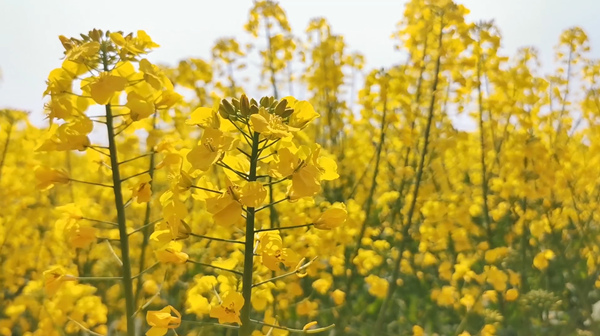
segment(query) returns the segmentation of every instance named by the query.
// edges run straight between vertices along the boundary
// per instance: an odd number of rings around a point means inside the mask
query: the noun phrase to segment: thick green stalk
[[[254,245],[255,223],[255,208],[251,207],[247,207],[246,224],[245,245],[244,258],[243,285],[242,295],[244,299],[244,305],[241,311],[241,320],[242,324],[239,330],[238,336],[249,336],[252,332],[252,327],[250,323],[251,299],[253,268]],[[252,136],[252,148],[250,160],[250,168],[248,176],[248,181],[256,181],[259,150],[259,132],[254,132]]]
[[[121,259],[123,264],[122,269],[122,278],[126,307],[127,336],[135,336],[134,310],[134,298],[128,236],[126,224],[126,217],[123,199],[117,148],[113,123],[113,116],[110,102],[109,104],[105,105],[106,119],[109,146],[108,146],[110,157],[112,172],[113,188],[115,199],[115,206],[117,213],[117,218],[122,256]],[[104,71],[109,71],[108,65],[108,55],[104,48],[102,52]]]
[[[416,206],[425,163],[435,108],[437,85],[438,87],[441,62],[443,35],[443,18],[441,18],[438,45],[438,53],[432,88],[432,93],[429,108],[426,127],[423,137],[424,139],[423,150],[420,158],[411,202],[407,216],[407,222],[402,231],[402,239],[398,245],[398,258],[395,262],[394,268],[389,286],[387,295],[382,304],[374,327],[375,335],[382,329],[385,314],[389,307],[392,301],[394,293],[398,287],[397,280],[400,274],[400,267],[403,253],[406,244],[409,239],[409,235],[412,224],[412,220]]]

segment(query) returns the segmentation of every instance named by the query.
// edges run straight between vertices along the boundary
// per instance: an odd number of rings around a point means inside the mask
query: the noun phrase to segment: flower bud
[[[284,118],[284,119],[289,117],[294,111],[294,109],[289,107],[284,110],[284,112],[279,116],[283,118]]]
[[[225,99],[223,99],[221,103],[224,108],[225,112],[229,115],[231,114],[235,114],[235,110],[233,106],[230,102]]]
[[[242,115],[247,116],[250,114],[250,104],[248,99],[246,95],[245,94],[241,96],[240,101],[240,111]]]
[[[283,116],[282,115],[285,111],[288,103],[286,99],[282,99],[276,106],[273,112],[279,116]]]
[[[240,103],[238,99],[236,98],[232,98],[232,103],[236,110],[239,110],[240,108]]]
[[[221,104],[219,105],[219,109],[218,111],[221,117],[225,119],[227,119],[229,118],[229,114],[223,104]]]
[[[253,105],[250,107],[250,111],[249,111],[251,115],[253,114],[257,114],[259,111],[259,109],[257,105]]]
[[[260,99],[260,106],[264,107],[266,108],[270,106],[270,104],[269,97],[265,96]]]

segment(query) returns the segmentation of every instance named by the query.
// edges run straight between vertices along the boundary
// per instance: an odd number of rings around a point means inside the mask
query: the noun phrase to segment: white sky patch
[[[0,108],[12,108],[28,110],[36,124],[45,125],[42,95],[48,73],[60,65],[63,50],[57,35],[76,36],[93,28],[125,32],[145,30],[161,47],[147,57],[151,62],[175,65],[181,59],[191,57],[209,58],[214,41],[221,37],[235,37],[244,42],[250,41],[250,36],[242,30],[252,3],[248,0],[201,1],[178,1],[166,2],[161,0],[129,1],[104,0],[100,3],[76,0],[48,1],[26,0],[3,0],[0,4],[0,65],[3,75],[0,85]],[[512,56],[520,46],[536,46],[541,53],[542,66],[545,72],[551,72],[554,55],[553,48],[563,30],[579,24],[587,33],[591,42],[593,57],[600,57],[600,22],[596,17],[600,10],[600,0],[460,0],[471,12],[467,19],[473,21],[495,19],[503,35],[502,45],[504,54]],[[326,17],[335,33],[344,35],[349,51],[359,51],[366,56],[367,69],[386,67],[403,61],[400,53],[394,50],[390,36],[403,15],[405,0],[284,0],[280,3],[286,11],[294,34],[304,39],[306,26],[312,17]],[[250,63],[250,71],[256,71],[256,63]]]

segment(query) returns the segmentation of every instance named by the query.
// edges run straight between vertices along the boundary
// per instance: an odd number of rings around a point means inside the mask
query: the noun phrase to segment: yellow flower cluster
[[[600,333],[596,306],[600,293],[600,61],[590,58],[588,37],[581,28],[567,29],[556,46],[557,69],[549,76],[542,75],[535,49],[525,47],[509,58],[501,49],[501,34],[493,22],[469,23],[466,8],[450,0],[409,0],[393,38],[406,60],[388,68],[365,72],[363,55],[350,51],[324,18],[310,20],[304,39],[293,34],[282,6],[272,0],[254,2],[245,29],[257,43],[248,50],[233,37],[216,40],[211,59],[187,58],[172,67],[152,64],[146,54],[159,46],[143,31],[131,34],[93,30],[76,38],[58,37],[64,48],[64,60],[48,75],[45,108],[50,125],[42,130],[29,123],[27,112],[0,110],[0,301],[0,335],[230,335],[253,336],[328,333],[339,335],[591,335]],[[260,92],[270,92],[254,100],[242,92],[252,90],[242,78],[253,52],[260,56]],[[283,95],[300,89],[306,101]],[[348,99],[348,88],[361,88]],[[467,130],[457,127],[464,122],[473,126]]]

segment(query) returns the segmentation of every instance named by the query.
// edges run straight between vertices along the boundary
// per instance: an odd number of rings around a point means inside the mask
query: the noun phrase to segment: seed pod
[[[240,101],[240,113],[244,116],[248,116],[250,113],[250,105],[247,97],[245,94],[241,96]]]
[[[233,106],[230,102],[225,99],[223,99],[221,103],[223,106],[225,110],[225,111],[228,115],[235,114],[235,110]]]
[[[274,113],[280,116],[285,112],[287,106],[287,102],[288,103],[286,99],[282,99],[276,106],[274,110]]]

